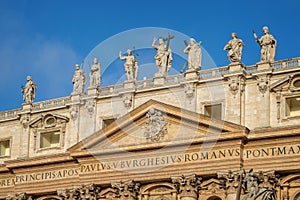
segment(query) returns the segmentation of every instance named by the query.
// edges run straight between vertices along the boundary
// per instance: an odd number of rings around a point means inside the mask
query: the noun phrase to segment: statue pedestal
[[[229,69],[229,72],[239,71],[243,71],[245,68],[243,64],[239,62],[236,62],[232,63],[228,65]]]
[[[87,90],[87,94],[90,95],[97,95],[97,91],[98,93],[97,87],[88,87]]]
[[[272,67],[270,62],[258,62],[257,64],[256,62],[257,70],[257,71],[266,70],[272,70]]]
[[[22,110],[31,110],[32,106],[33,105],[29,103],[25,103],[23,104],[22,105]]]
[[[160,76],[152,78],[154,79],[154,85],[164,85],[166,77],[165,79],[165,76]]]
[[[135,81],[127,80],[129,81],[124,81],[123,85],[124,89],[130,89],[135,88]]]
[[[71,94],[71,100],[72,104],[79,104],[80,102],[80,94]]]
[[[190,79],[198,79],[198,74],[196,70],[190,70],[190,69],[186,71],[184,75],[187,80]]]

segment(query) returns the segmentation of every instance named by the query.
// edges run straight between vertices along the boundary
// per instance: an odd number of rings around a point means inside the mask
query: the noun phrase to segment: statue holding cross
[[[155,37],[152,44],[152,47],[157,50],[157,52],[155,56],[156,64],[158,71],[155,75],[156,76],[163,76],[167,75],[168,72],[171,67],[172,63],[172,52],[170,48],[169,47],[170,43],[170,40],[174,38],[175,37],[170,35],[172,34],[169,33],[167,38],[164,38],[160,37],[158,41],[158,46],[156,43],[157,39]],[[166,44],[165,45],[165,40],[168,43]]]

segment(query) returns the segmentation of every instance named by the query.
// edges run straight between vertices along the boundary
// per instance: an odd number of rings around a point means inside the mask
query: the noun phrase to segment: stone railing
[[[217,77],[219,77],[226,73],[230,72],[229,71],[227,66],[223,66],[225,67],[215,68],[204,70],[199,71],[199,77],[203,79],[207,79]]]
[[[16,110],[12,110],[1,112],[0,113],[0,120],[12,119],[13,118],[17,117],[17,113],[22,109],[14,109]]]
[[[98,88],[98,94],[106,95],[116,93],[119,91],[124,90],[124,88],[123,84],[118,84],[114,85],[108,86]]]
[[[32,110],[39,110],[49,108],[58,107],[63,106],[70,102],[70,97],[61,97],[63,98],[54,99],[45,101],[37,102],[32,104]]]
[[[64,97],[50,100],[33,103],[31,107],[33,111],[36,111],[44,109],[64,106],[72,101],[71,100],[69,95],[68,97]],[[229,72],[228,66],[204,70],[199,71],[199,76],[200,80],[211,79],[221,77],[225,74]],[[284,60],[276,61],[271,65],[274,71],[279,71],[287,69],[292,69],[300,66],[300,57],[296,58],[288,59]],[[120,84],[112,85],[98,88],[98,93],[100,96],[104,96],[108,95],[117,94],[122,91],[125,91],[124,84],[122,83]],[[186,81],[184,74],[177,74],[175,75],[167,76],[165,80],[165,85],[168,86],[179,84]],[[154,86],[154,78],[150,79],[146,79],[137,81],[136,80],[135,87],[138,90],[145,88],[149,88]],[[18,113],[21,109],[14,109],[16,110],[11,110],[3,112],[0,112],[0,120],[11,119],[17,117]],[[245,70],[248,75],[258,70],[256,65],[252,65],[247,67],[246,65]]]
[[[300,58],[295,58],[291,59],[287,59],[285,60],[275,61],[275,62],[271,64],[272,68],[276,71],[278,70],[282,70],[290,68],[299,67],[300,63]],[[257,71],[257,66],[255,65],[251,65],[253,66],[247,66],[246,69],[245,68],[247,74],[251,74],[253,72]]]
[[[222,77],[223,74],[229,73],[229,69],[227,65],[223,67],[215,68],[204,70],[199,71],[199,76],[200,80],[211,79],[218,77]],[[300,58],[294,58],[292,59],[277,61],[272,64],[272,69],[277,70],[287,68],[298,67],[300,63]],[[115,85],[107,86],[99,88],[98,92],[99,92],[100,95],[106,95],[116,93],[125,89],[123,84],[117,84]],[[165,85],[168,86],[186,81],[186,80],[183,74],[177,74],[175,75],[167,76],[165,81]],[[153,79],[148,79],[140,80],[135,83],[135,87],[138,89],[146,88],[154,86],[154,79],[152,78]],[[254,72],[258,70],[256,65],[252,65],[250,66],[246,66],[245,69],[246,73],[249,75]]]
[[[281,69],[296,67],[298,67],[300,63],[300,58],[292,58],[294,59],[290,59],[279,61],[274,62],[274,64],[272,64],[272,67],[274,70]]]

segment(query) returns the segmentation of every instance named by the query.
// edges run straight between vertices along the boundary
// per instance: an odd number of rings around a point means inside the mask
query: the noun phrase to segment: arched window
[[[299,193],[295,196],[294,200],[300,200],[300,193]]]
[[[37,200],[61,200],[63,199],[57,196],[45,196],[37,198]]]
[[[216,196],[211,196],[213,197],[210,197],[206,200],[223,200],[221,198]]]

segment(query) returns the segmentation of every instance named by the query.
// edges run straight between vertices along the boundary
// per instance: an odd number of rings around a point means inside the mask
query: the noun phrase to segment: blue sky
[[[160,27],[177,31],[203,42],[203,46],[218,67],[228,65],[227,52],[222,49],[230,37],[231,32],[235,31],[244,42],[243,61],[246,65],[252,65],[259,61],[259,47],[253,38],[252,32],[253,28],[261,37],[263,25],[268,25],[271,33],[278,41],[276,60],[298,57],[300,44],[299,8],[300,4],[299,0],[279,1],[268,0],[262,1],[255,0],[251,1],[232,0],[234,1],[214,0],[207,1],[195,0],[180,1],[138,0],[123,1],[119,0],[29,0],[0,0],[0,57],[1,63],[0,72],[1,76],[0,83],[0,111],[21,107],[22,101],[21,85],[25,85],[27,75],[31,75],[38,86],[35,102],[69,95],[72,91],[72,85],[71,81],[75,64],[83,61],[98,44],[118,34],[131,29],[146,27]],[[102,85],[108,85],[119,81],[111,79],[124,73],[122,62],[117,60],[113,63],[115,70],[107,71],[104,75],[109,78],[103,78]],[[151,59],[155,52],[151,49],[140,52],[139,60]],[[178,58],[174,59],[174,67],[181,68],[182,61]],[[120,50],[127,51],[114,46],[116,60]],[[98,56],[101,64],[101,55]],[[132,41],[133,47],[136,41]]]

